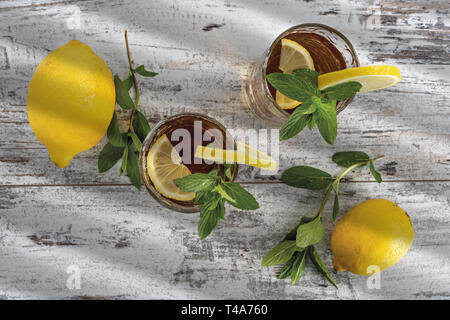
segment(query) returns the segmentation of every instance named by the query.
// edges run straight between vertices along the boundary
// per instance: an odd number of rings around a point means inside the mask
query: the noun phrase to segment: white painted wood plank
[[[397,265],[381,273],[381,290],[369,290],[366,285],[366,278],[346,273],[333,274],[340,288],[336,290],[325,282],[312,266],[308,266],[299,285],[291,286],[289,282],[275,279],[276,268],[261,268],[260,263],[262,256],[294,227],[301,216],[314,214],[320,204],[321,192],[304,191],[279,184],[251,185],[246,186],[260,201],[261,209],[254,212],[243,212],[227,208],[227,217],[208,239],[198,241],[197,230],[198,215],[175,213],[161,207],[144,192],[138,193],[127,187],[66,187],[0,188],[1,209],[0,214],[0,298],[74,298],[82,296],[97,296],[109,298],[228,298],[260,299],[325,298],[351,299],[356,298],[448,299],[450,292],[450,242],[449,237],[449,183],[346,183],[341,188],[342,214],[356,204],[369,198],[381,197],[395,200],[411,217],[416,235],[411,250]],[[331,221],[331,203],[325,213],[326,235],[318,249],[328,267],[332,268],[330,247]],[[82,286],[80,290],[66,289],[66,268],[74,263],[82,271]]]
[[[184,1],[150,3],[146,1],[114,2],[87,1],[68,5],[55,2],[48,6],[41,3],[19,9],[4,5],[5,9],[0,11],[1,23],[0,51],[3,55],[0,79],[1,113],[1,153],[0,172],[3,184],[128,183],[127,179],[117,177],[115,170],[102,176],[96,172],[96,159],[101,146],[81,154],[63,171],[53,167],[44,148],[35,138],[28,124],[26,113],[26,93],[28,82],[36,66],[49,51],[74,38],[84,41],[105,59],[114,73],[125,74],[127,65],[123,40],[123,30],[128,27],[134,60],[161,73],[154,79],[139,81],[142,91],[142,110],[154,122],[170,115],[185,111],[197,111],[209,114],[233,129],[245,129],[264,126],[244,109],[241,100],[241,86],[251,62],[263,52],[278,33],[292,24],[310,21],[311,15],[316,15],[318,22],[327,23],[343,31],[354,43],[363,63],[391,63],[399,66],[403,74],[403,82],[388,90],[362,95],[340,116],[340,133],[334,149],[323,143],[318,133],[305,133],[281,146],[281,169],[297,164],[315,164],[326,169],[333,150],[362,149],[370,153],[385,154],[388,165],[385,171],[393,179],[429,180],[434,178],[449,179],[450,171],[446,170],[450,158],[449,149],[449,68],[445,61],[445,41],[449,35],[445,13],[449,5],[439,6],[425,2],[404,5],[396,2],[384,3],[381,8],[381,26],[371,29],[366,24],[364,6],[345,1],[321,2],[274,1],[261,6],[255,1],[238,2]],[[77,5],[80,13],[80,29],[70,29],[68,22],[77,15]],[[245,180],[251,180],[259,174],[248,170],[240,176]],[[371,179],[368,174],[360,179]],[[219,26],[207,28],[211,23]]]
[[[382,273],[382,290],[368,290],[364,278],[347,274],[334,275],[341,289],[336,291],[308,266],[300,286],[293,286],[274,278],[274,270],[259,267],[260,258],[305,214],[310,214],[317,209],[320,194],[297,190],[278,184],[253,185],[247,186],[261,202],[262,208],[256,212],[244,213],[230,210],[228,218],[211,237],[201,243],[196,236],[197,215],[178,215],[159,206],[143,192],[137,193],[130,185],[57,187],[66,184],[127,184],[127,177],[117,177],[117,169],[101,175],[96,171],[96,158],[103,143],[80,155],[63,171],[52,166],[43,147],[32,134],[26,115],[26,93],[29,80],[38,63],[52,50],[75,38],[91,46],[109,65],[114,74],[126,75],[127,65],[123,41],[123,29],[128,28],[134,61],[160,73],[155,79],[139,81],[142,91],[142,110],[153,122],[183,111],[205,112],[223,122],[227,127],[244,129],[264,126],[246,112],[241,101],[241,89],[250,65],[284,29],[298,23],[317,22],[336,27],[353,41],[362,64],[395,64],[402,70],[403,81],[388,90],[361,95],[339,117],[340,132],[334,148],[323,143],[317,132],[307,132],[281,145],[281,170],[297,164],[308,164],[336,173],[338,169],[331,164],[330,157],[336,151],[360,149],[374,156],[383,154],[387,157],[378,164],[386,180],[450,180],[450,131],[448,41],[450,37],[447,1],[394,1],[388,2],[343,0],[325,1],[225,1],[220,0],[168,1],[77,1],[68,3],[47,0],[31,1],[0,1],[0,257],[0,298],[69,298],[92,297],[123,298],[369,298],[447,299],[450,295],[449,226],[449,182],[361,184],[346,184],[342,189],[343,211],[370,197],[385,197],[394,200],[412,216],[417,237],[410,252],[398,265]],[[66,289],[66,267],[77,264],[82,270],[82,290]],[[319,249],[331,267],[329,237],[332,226],[327,221],[327,238]],[[263,177],[247,168],[240,175],[241,180],[260,181]],[[356,180],[372,180],[364,169],[353,175]],[[48,187],[6,187],[6,185],[52,184]]]
[[[332,154],[337,151],[352,150],[363,150],[372,156],[385,155],[378,165],[387,180],[417,180],[450,179],[448,167],[450,163],[450,131],[449,127],[450,109],[444,97],[424,94],[415,96],[414,100],[409,100],[409,94],[397,93],[384,93],[386,100],[380,100],[381,93],[371,93],[357,98],[339,117],[339,133],[334,147],[328,145],[322,140],[316,128],[311,132],[305,129],[300,135],[286,142],[280,143],[280,171],[294,165],[313,165],[333,172],[338,169],[330,161]],[[92,149],[77,155],[66,169],[58,169],[50,162],[46,149],[36,139],[27,121],[25,107],[7,107],[1,108],[3,117],[0,131],[5,139],[1,142],[0,173],[2,180],[1,184],[21,184],[128,183],[127,177],[118,177],[116,168],[105,174],[98,174],[97,169],[97,157],[105,141]],[[226,105],[234,111],[228,115],[212,106],[186,108],[181,105],[171,105],[171,114],[186,111],[204,111],[221,121],[230,129],[252,129],[251,121],[245,123],[242,119],[249,118],[240,103]],[[240,180],[250,180],[260,178],[259,171],[242,167]],[[158,117],[152,117],[154,123],[165,117],[164,111],[157,111]],[[356,179],[371,180],[370,174],[366,171]]]

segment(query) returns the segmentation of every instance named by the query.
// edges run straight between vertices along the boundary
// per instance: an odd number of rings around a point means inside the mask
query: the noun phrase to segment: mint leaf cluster
[[[116,98],[116,102],[123,110],[131,110],[131,115],[127,132],[120,132],[118,118],[115,111],[107,131],[108,142],[101,151],[98,158],[98,169],[100,173],[106,172],[110,169],[120,160],[122,161],[120,166],[119,175],[126,173],[133,185],[140,190],[142,183],[139,171],[138,158],[143,142],[150,130],[150,126],[148,120],[139,110],[138,105],[140,96],[135,74],[138,74],[145,77],[155,77],[157,73],[147,71],[143,65],[134,68],[131,61],[126,30],[125,33],[125,39],[129,63],[129,69],[128,76],[125,80],[121,80],[118,75],[114,75],[114,79]],[[134,87],[135,91],[135,102],[130,95],[130,90]]]
[[[270,84],[281,93],[289,98],[302,102],[300,106],[296,108],[280,130],[280,140],[286,140],[296,135],[300,132],[307,126],[311,131],[316,124],[320,133],[327,143],[333,144],[337,135],[337,123],[336,104],[338,100],[343,100],[352,97],[361,89],[362,85],[358,82],[352,81],[330,87],[323,90],[318,90],[318,81],[319,73],[310,69],[304,68],[294,70],[292,74],[276,73],[267,74],[266,78]]]
[[[195,198],[194,203],[201,205],[200,214],[200,218],[198,226],[198,234],[200,239],[206,238],[213,230],[217,225],[221,219],[225,219],[225,202],[239,209],[246,210],[255,210],[259,208],[259,204],[253,196],[238,183],[232,181],[233,164],[224,164],[222,170],[213,169],[209,174],[196,173],[180,178],[174,180],[175,185],[182,190],[186,192],[195,192]]]
[[[337,286],[316,250],[314,246],[322,240],[325,230],[322,224],[322,214],[330,195],[333,190],[335,194],[332,217],[335,222],[339,212],[339,200],[338,195],[339,185],[343,177],[352,170],[358,167],[369,165],[370,171],[378,183],[382,181],[381,176],[376,170],[373,162],[383,157],[379,157],[371,159],[366,153],[358,151],[347,151],[333,154],[332,160],[338,165],[346,168],[337,177],[333,177],[328,173],[319,169],[307,166],[295,166],[284,171],[282,175],[282,181],[290,186],[313,190],[322,190],[327,189],[323,200],[317,214],[313,217],[302,217],[299,224],[276,246],[262,259],[262,266],[271,266],[281,264],[285,264],[281,270],[278,278],[282,279],[290,277],[292,285],[297,283],[300,279],[306,263],[306,256],[312,261],[318,270],[331,284],[337,288]]]
[[[324,230],[322,226],[319,218],[302,217],[299,225],[295,228],[276,246],[262,259],[262,266],[271,266],[280,264],[284,264],[278,275],[278,279],[284,279],[290,277],[292,284],[296,284],[301,278],[306,264],[307,257],[315,265],[317,269],[331,284],[337,288],[336,284],[328,270],[318,254],[314,246],[322,238]],[[308,238],[307,236],[299,235],[299,231],[306,234],[313,238]],[[300,245],[298,239],[302,239]]]

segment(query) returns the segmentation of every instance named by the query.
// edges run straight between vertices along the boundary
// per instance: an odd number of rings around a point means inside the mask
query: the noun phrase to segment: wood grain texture
[[[450,294],[448,283],[444,280],[450,278],[450,262],[448,254],[450,248],[448,214],[449,183],[389,183],[382,185],[362,183],[348,183],[341,186],[341,214],[359,202],[374,197],[393,198],[411,217],[416,234],[412,248],[399,263],[381,274],[381,290],[369,290],[366,285],[366,278],[345,273],[333,274],[339,286],[339,291],[328,284],[309,264],[299,285],[291,286],[289,282],[275,279],[277,268],[260,267],[261,258],[296,225],[301,216],[314,214],[320,203],[321,193],[301,190],[278,184],[254,184],[246,187],[260,200],[261,209],[253,212],[243,212],[228,208],[227,217],[207,240],[199,241],[197,235],[198,215],[176,213],[156,205],[150,198],[126,186],[118,187],[1,187],[0,251],[2,259],[0,266],[0,295],[9,298],[68,298],[81,295],[111,298],[269,298],[280,299],[309,298],[313,299],[324,298],[351,299],[356,298],[448,298]],[[318,249],[328,267],[332,268],[330,244],[331,208],[331,203],[326,208],[324,219],[327,232]],[[68,275],[65,268],[75,264],[81,269],[81,290],[70,290],[65,287]]]
[[[0,2],[0,270],[0,298],[223,298],[336,299],[377,298],[448,299],[450,295],[449,225],[450,127],[449,3],[445,1],[274,0],[262,2],[258,0],[232,1],[225,0],[81,1],[22,0]],[[312,165],[334,173],[339,171],[330,161],[333,152],[358,149],[373,156],[386,155],[377,165],[386,182],[378,186],[365,168],[351,174],[349,183],[342,188],[343,211],[368,198],[385,197],[395,201],[411,215],[417,235],[412,249],[400,263],[382,274],[382,289],[367,290],[366,279],[348,274],[334,274],[340,287],[338,292],[329,285],[309,266],[299,286],[275,279],[273,268],[260,268],[260,258],[304,215],[311,214],[320,201],[320,194],[301,191],[276,183],[279,175],[265,176],[249,168],[241,170],[239,177],[261,202],[261,209],[251,213],[229,210],[229,217],[209,239],[199,242],[196,233],[197,215],[181,215],[162,208],[144,192],[135,192],[126,177],[118,177],[118,167],[104,174],[98,174],[96,159],[105,141],[76,157],[65,170],[57,169],[49,160],[45,147],[37,141],[28,123],[26,108],[27,85],[36,67],[49,52],[73,39],[87,43],[106,61],[113,73],[125,76],[128,69],[122,31],[128,29],[133,60],[161,74],[151,79],[138,79],[141,90],[141,108],[152,123],[184,111],[203,112],[217,119],[230,129],[266,128],[242,107],[241,90],[252,62],[260,56],[278,34],[293,25],[308,22],[324,23],[338,29],[352,41],[362,64],[395,64],[402,71],[402,81],[391,89],[359,95],[339,117],[339,134],[334,146],[325,145],[317,131],[308,131],[280,145],[280,172],[293,165]],[[75,264],[82,270],[82,290],[68,290],[66,267]],[[326,238],[319,248],[327,265],[331,267],[329,240],[332,224],[328,221]],[[121,125],[125,125],[127,112],[120,112]]]

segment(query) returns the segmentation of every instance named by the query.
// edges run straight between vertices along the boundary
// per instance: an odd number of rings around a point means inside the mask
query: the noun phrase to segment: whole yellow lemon
[[[346,270],[359,275],[370,275],[375,270],[379,268],[379,271],[385,270],[399,261],[408,251],[412,243],[414,236],[414,231],[410,218],[401,208],[391,201],[384,199],[372,199],[359,204],[347,212],[339,222],[337,223],[332,235],[331,242],[334,259],[334,267],[336,271],[342,271]]]
[[[27,102],[29,122],[36,136],[47,148],[52,162],[59,167],[64,168],[76,154],[92,147],[103,137],[108,127],[113,115],[115,103],[115,88],[112,75],[105,62],[93,52],[89,46],[74,40],[51,52],[38,66],[29,84]]]

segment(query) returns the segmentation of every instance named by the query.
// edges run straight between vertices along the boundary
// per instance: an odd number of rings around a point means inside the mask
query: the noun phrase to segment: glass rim
[[[160,128],[171,121],[182,117],[189,116],[201,118],[211,122],[219,127],[219,129],[224,131],[226,136],[230,138],[233,142],[233,146],[236,151],[237,145],[235,139],[229,132],[224,125],[215,119],[204,114],[193,112],[185,112],[174,115],[162,120],[155,124],[142,143],[142,147],[139,153],[139,164],[140,176],[148,192],[157,202],[170,209],[182,213],[195,213],[200,212],[201,204],[195,204],[191,207],[183,207],[182,204],[176,204],[179,206],[174,206],[175,202],[169,198],[165,198],[153,185],[150,187],[145,183],[146,179],[144,175],[144,164],[145,158],[144,158],[147,146],[151,144],[158,133]],[[239,169],[239,165],[235,162],[232,177],[232,182],[236,179]]]
[[[284,31],[274,40],[269,48],[266,52],[264,58],[263,64],[261,69],[264,82],[264,86],[265,94],[273,104],[276,108],[288,117],[291,115],[287,112],[278,105],[273,97],[270,92],[269,88],[268,83],[265,77],[266,75],[267,65],[270,57],[275,47],[281,39],[291,32],[296,29],[308,27],[316,27],[324,29],[336,35],[342,39],[350,49],[355,61],[356,66],[359,67],[360,65],[359,59],[355,49],[350,40],[346,37],[339,31],[329,26],[323,24],[315,23],[305,23],[290,27]],[[337,108],[337,113],[343,110],[355,97],[351,97],[340,102],[344,104],[344,107]]]

